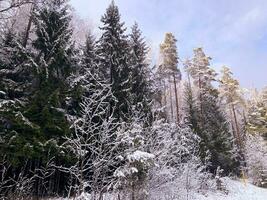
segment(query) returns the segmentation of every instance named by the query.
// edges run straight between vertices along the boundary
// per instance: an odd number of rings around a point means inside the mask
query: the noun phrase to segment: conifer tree
[[[33,42],[34,51],[35,53],[34,58],[27,55],[29,62],[26,66],[30,67],[31,87],[27,96],[28,101],[20,108],[13,108],[12,113],[11,125],[6,129],[11,134],[6,134],[8,142],[7,148],[9,161],[18,173],[23,169],[25,174],[30,175],[38,168],[42,168],[50,158],[55,157],[55,164],[68,164],[67,153],[59,146],[64,142],[64,137],[70,133],[68,118],[69,99],[71,98],[70,89],[70,85],[68,79],[74,70],[75,63],[73,42],[71,40],[71,36],[72,32],[69,26],[70,20],[68,7],[66,1],[58,0],[49,0],[40,5],[36,9],[34,21],[36,29],[36,38]],[[41,194],[53,194],[61,192],[65,189],[66,183],[61,173],[58,171],[45,180],[49,183],[49,188],[43,186],[41,178],[37,177],[33,191],[37,196]],[[59,184],[62,180],[64,184]]]
[[[263,88],[261,94],[262,92],[262,99],[264,104],[267,105],[267,86]]]
[[[184,110],[186,114],[185,115],[185,124],[189,124],[188,125],[194,133],[199,133],[200,131],[200,124],[198,120],[199,120],[200,116],[199,110],[197,106],[196,99],[194,95],[193,90],[190,83],[188,82],[185,83],[184,96],[184,101],[185,103]]]
[[[127,40],[127,37],[124,32],[125,32],[124,24],[120,20],[120,16],[118,8],[113,1],[112,2],[107,9],[101,20],[104,25],[100,28],[103,32],[101,37],[98,42],[97,49],[97,53],[99,57],[99,65],[103,78],[105,78],[107,82],[111,84],[113,94],[117,101],[111,101],[112,108],[115,110],[116,118],[124,120],[127,119],[127,115],[129,114],[129,99],[130,83],[129,78],[130,68],[128,62],[128,57],[129,48]]]
[[[86,39],[85,45],[83,49],[82,66],[81,70],[80,68],[80,74],[78,75],[82,76],[88,72],[88,70],[91,74],[95,74],[96,75],[95,71],[96,65],[95,60],[96,62],[95,41],[94,37],[91,32],[88,32]]]
[[[50,0],[40,6],[35,18],[36,31],[37,39],[33,43],[34,47],[38,52],[37,62],[41,65],[38,71],[43,81],[48,80],[59,84],[63,86],[67,81],[66,79],[68,78],[73,70],[73,59],[74,49],[73,43],[71,40],[72,34],[72,30],[70,27],[70,21],[69,8],[66,4],[67,0]]]
[[[160,47],[160,51],[162,59],[162,62],[159,68],[161,68],[159,70],[163,73],[163,77],[162,77],[169,85],[170,106],[171,110],[171,118],[174,119],[174,117],[178,123],[180,120],[179,102],[178,95],[178,90],[177,85],[181,79],[181,73],[177,66],[178,64],[178,57],[176,44],[177,40],[175,38],[172,33],[166,33],[164,42],[162,43]],[[173,110],[174,105],[172,97],[173,96],[172,91],[172,86],[173,84],[175,101],[176,113],[175,118],[174,116],[174,108]]]
[[[206,56],[201,47],[194,50],[194,57],[191,61],[189,66],[187,66],[187,71],[193,79],[194,86],[197,88],[197,100],[194,107],[197,108],[197,112],[192,112],[187,113],[189,121],[189,124],[194,125],[193,129],[197,135],[198,134],[201,139],[200,146],[200,152],[203,160],[208,154],[210,157],[210,171],[215,173],[217,168],[219,167],[223,169],[225,174],[227,174],[232,171],[237,173],[236,168],[237,163],[234,162],[235,156],[234,151],[233,140],[225,114],[222,111],[218,104],[218,92],[212,85],[212,81],[216,80],[216,74],[214,70],[210,67],[209,62],[210,58]],[[189,103],[190,103],[188,107],[192,109],[192,98],[189,94]],[[200,113],[197,117],[197,124],[196,122],[194,113]]]
[[[230,115],[232,118],[232,127],[235,127],[234,128],[233,132],[236,139],[240,148],[241,148],[242,144],[242,134],[240,129],[240,125],[238,121],[237,111],[244,102],[238,81],[233,78],[230,69],[224,66],[222,70],[222,76],[220,80],[219,81],[220,83],[219,88],[221,103],[227,107],[231,114]]]
[[[73,42],[71,41],[72,31],[69,24],[70,24],[69,9],[67,4],[66,6],[66,1],[58,0],[51,0],[46,2],[38,8],[35,18],[36,33],[37,37],[33,44],[34,47],[37,52],[36,62],[39,66],[36,73],[36,82],[35,94],[32,99],[33,103],[27,112],[33,116],[32,120],[39,125],[46,136],[51,137],[60,137],[65,135],[68,131],[68,123],[65,117],[67,113],[67,100],[71,94],[68,94],[70,87],[68,81],[68,79],[74,70],[75,63]],[[49,134],[45,134],[47,130]]]
[[[260,92],[262,93],[257,93],[252,96],[249,100],[248,102],[247,121],[247,125],[246,127],[248,131],[248,133],[253,134],[262,135],[266,140],[267,138],[267,108],[266,93],[266,89],[264,89]]]
[[[9,163],[16,165],[19,165],[19,158],[22,158],[26,155],[32,155],[29,152],[25,154],[28,148],[24,146],[25,144],[25,139],[20,138],[19,131],[26,131],[30,132],[28,129],[31,125],[28,120],[23,114],[23,110],[28,104],[29,100],[29,96],[32,92],[32,83],[33,73],[30,67],[32,63],[31,55],[28,50],[23,47],[20,42],[18,37],[11,28],[6,33],[1,43],[0,54],[0,76],[1,80],[0,85],[0,134],[2,144],[0,145],[1,149],[1,156],[6,155]],[[26,141],[31,145],[35,137],[29,137]],[[20,153],[17,149],[23,149]],[[39,134],[35,134],[36,137]]]
[[[88,97],[91,95],[92,87],[97,85],[95,80],[100,80],[99,68],[97,67],[96,58],[97,57],[96,52],[96,46],[94,36],[90,33],[92,32],[88,32],[86,38],[85,44],[81,49],[81,53],[80,58],[81,56],[79,67],[76,72],[72,77],[71,83],[72,91],[72,103],[73,111],[74,111],[73,115],[81,115],[81,109],[79,104],[83,101],[82,100],[83,96]],[[90,85],[90,90],[88,90],[88,85]]]
[[[22,46],[17,35],[11,27],[5,34],[1,42],[0,57],[0,76],[2,79],[0,85],[0,89],[5,95],[7,99],[14,100],[18,99],[22,100],[23,95],[25,97],[26,93],[29,93],[29,89],[31,78],[32,77],[30,73],[29,64],[29,58],[30,56],[26,49]]]
[[[226,119],[226,115],[222,111],[218,104],[218,93],[216,90],[216,93],[208,95],[203,95],[202,103],[203,115],[203,119],[202,129],[200,133],[200,136],[202,139],[201,145],[210,153],[211,158],[210,160],[211,164],[210,168],[213,173],[219,167],[224,170],[224,174],[228,174],[231,172],[238,174],[239,173],[238,168],[238,163],[235,162],[237,154],[235,154],[235,150],[233,142],[233,138],[229,128],[229,124]]]
[[[136,109],[142,110],[142,111],[148,118],[151,114],[151,103],[152,99],[151,94],[151,84],[149,79],[150,73],[148,64],[146,59],[147,57],[147,47],[141,35],[141,32],[136,22],[132,28],[130,36],[129,47],[130,45],[130,56],[129,60],[130,70],[131,74],[130,75],[131,91],[130,89],[131,95],[131,105]]]

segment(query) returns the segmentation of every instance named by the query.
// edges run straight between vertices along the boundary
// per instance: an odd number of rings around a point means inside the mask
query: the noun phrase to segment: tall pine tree
[[[237,80],[232,77],[232,73],[228,67],[224,66],[222,70],[222,76],[220,80],[219,79],[220,84],[219,86],[220,98],[221,102],[226,108],[230,116],[233,129],[233,134],[236,140],[239,147],[240,149],[243,145],[243,139],[241,130],[240,125],[238,113],[243,113],[241,109],[243,105],[244,107],[244,102],[239,84]]]
[[[178,68],[178,55],[176,43],[177,41],[172,33],[166,33],[164,41],[160,46],[160,54],[162,59],[162,63],[160,65],[158,70],[161,71],[164,84],[166,84],[166,87],[170,87],[165,92],[169,93],[170,115],[171,113],[170,119],[173,121],[175,118],[175,121],[179,123],[180,119],[180,112],[178,94],[178,84],[181,79],[181,73],[179,69]],[[174,97],[175,101],[173,99],[173,95]],[[173,90],[174,90],[174,94],[173,94]]]
[[[124,24],[120,20],[120,16],[118,8],[113,1],[112,2],[107,9],[101,20],[104,25],[100,28],[103,32],[101,37],[98,42],[97,48],[97,52],[99,57],[99,65],[103,78],[106,79],[107,83],[110,83],[112,88],[112,92],[116,99],[116,101],[111,100],[111,109],[114,110],[115,116],[118,120],[125,120],[128,118],[130,110],[129,104],[130,102],[129,96],[130,88],[130,83],[129,79],[130,69],[128,61],[128,57],[129,47],[127,39],[125,32]]]

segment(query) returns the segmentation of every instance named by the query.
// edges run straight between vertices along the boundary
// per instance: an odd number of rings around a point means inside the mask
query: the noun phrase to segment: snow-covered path
[[[267,189],[261,188],[248,183],[246,184],[243,182],[231,180],[225,180],[226,186],[229,191],[229,192],[228,196],[222,193],[215,192],[217,193],[210,193],[206,196],[204,196],[197,194],[195,199],[198,200],[267,200]]]

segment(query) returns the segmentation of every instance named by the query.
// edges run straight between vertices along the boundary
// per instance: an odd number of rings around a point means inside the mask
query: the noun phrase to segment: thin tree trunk
[[[187,72],[189,86],[190,90],[192,91],[191,81],[190,76],[189,72],[188,74]]]
[[[135,200],[135,190],[134,183],[132,183],[132,196],[131,200]]]
[[[163,85],[164,84],[163,88],[164,86],[164,93],[163,100],[164,102],[163,103],[166,108],[167,104],[167,94],[166,96],[167,90],[166,85],[164,81]]]
[[[103,200],[103,192],[102,189],[99,195],[99,200]]]
[[[162,102],[163,100],[162,104],[164,107],[164,115],[167,116],[166,108],[167,106],[167,96],[166,98],[167,94],[166,96],[167,90],[166,85],[164,80],[163,85],[163,91],[164,89],[163,93]]]
[[[236,130],[237,139],[240,147],[241,149],[242,145],[240,135],[239,127],[237,121],[236,113],[234,105],[233,104],[231,105],[234,117],[235,124]]]
[[[80,194],[84,192],[84,179],[83,174],[84,164],[84,160],[81,158],[80,157],[81,163],[80,170],[79,174],[80,172],[80,181],[79,185],[80,183],[80,188],[79,195],[82,195]]]
[[[235,129],[233,120],[231,118],[231,127],[233,131],[233,134],[234,138],[238,138],[237,137],[235,133],[236,132]],[[232,116],[232,118],[233,118],[233,117]]]
[[[61,177],[60,171],[58,171],[57,178],[56,192],[56,194],[59,194],[60,188],[60,175]]]
[[[198,86],[199,84],[199,95],[200,109],[201,118],[200,122],[200,126],[202,129],[205,122],[204,121],[203,106],[202,100],[203,102],[202,97],[202,85],[201,80],[199,75]]]
[[[176,101],[176,109],[177,119],[177,123],[181,122],[180,121],[179,108],[178,90],[177,89],[176,77],[175,74],[173,74],[174,82],[175,97]]]
[[[35,4],[32,4],[30,14],[29,20],[26,28],[25,33],[23,40],[22,45],[24,48],[28,45],[27,44],[29,37],[30,32],[32,25],[33,19],[33,15],[35,8]]]
[[[174,117],[173,108],[172,95],[172,93],[171,80],[169,76],[169,87],[170,97],[170,101],[171,115],[171,120],[172,122]]]
[[[247,132],[246,131],[247,121],[244,109],[243,111],[243,117],[245,128],[244,132],[243,139],[246,139],[246,134]]]

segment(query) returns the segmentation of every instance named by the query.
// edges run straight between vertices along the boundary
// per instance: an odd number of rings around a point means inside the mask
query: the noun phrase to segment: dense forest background
[[[136,22],[130,29],[126,29],[113,0],[101,19],[100,36],[94,36],[88,27],[82,25],[66,0],[28,1],[0,1],[0,24],[1,28],[0,49],[0,199],[35,199],[60,196],[74,197],[84,193],[90,193],[93,199],[102,199],[105,193],[114,193],[120,199],[142,200],[147,199],[159,199],[158,194],[169,195],[169,199],[184,198],[192,191],[204,192],[211,189],[225,190],[220,177],[226,176],[248,178],[255,184],[263,187],[267,187],[267,88],[261,90],[241,88],[229,67],[223,66],[220,74],[212,68],[212,59],[206,55],[203,48],[195,48],[190,59],[184,60],[180,59],[175,36],[167,32],[160,46],[159,58],[156,65],[152,66],[148,47]],[[84,42],[81,33],[87,32]]]

